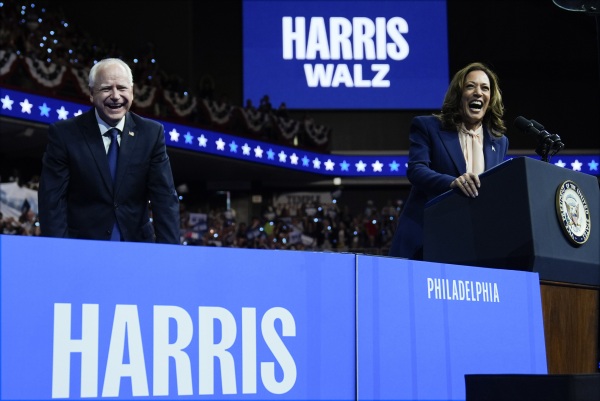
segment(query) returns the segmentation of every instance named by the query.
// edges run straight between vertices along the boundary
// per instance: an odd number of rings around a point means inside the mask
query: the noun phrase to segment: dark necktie
[[[118,148],[119,150],[118,139],[117,141],[119,131],[115,128],[110,128],[105,134],[105,136],[110,137],[111,141],[107,154],[109,165],[110,170],[113,182],[114,183],[116,175],[116,171],[118,162]]]
[[[119,146],[117,138],[118,136],[119,130],[115,128],[111,128],[104,134],[112,139],[111,140],[107,155],[110,170],[113,182],[114,183],[116,177],[116,173],[118,161]],[[116,221],[115,222],[111,236],[111,241],[121,241],[121,235],[120,230]]]

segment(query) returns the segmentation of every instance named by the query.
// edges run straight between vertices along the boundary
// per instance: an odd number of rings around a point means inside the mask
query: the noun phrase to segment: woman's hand
[[[480,187],[480,181],[478,175],[473,173],[465,173],[452,181],[450,187],[453,188],[459,188],[466,196],[474,198],[478,196],[478,190]]]

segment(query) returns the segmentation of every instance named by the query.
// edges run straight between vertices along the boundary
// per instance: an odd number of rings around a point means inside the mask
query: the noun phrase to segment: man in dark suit
[[[131,69],[120,59],[105,59],[94,65],[89,74],[90,99],[94,107],[89,111],[74,118],[50,125],[48,146],[44,155],[39,192],[39,216],[42,235],[53,237],[179,244],[179,202],[165,145],[164,128],[160,123],[141,117],[129,111],[133,100],[133,81]],[[116,127],[118,131],[115,139],[115,163],[112,168],[109,164],[112,140],[109,135]]]

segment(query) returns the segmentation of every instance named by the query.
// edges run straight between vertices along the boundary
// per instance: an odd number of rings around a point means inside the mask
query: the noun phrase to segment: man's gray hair
[[[94,86],[96,78],[97,73],[100,69],[112,64],[116,64],[121,66],[125,71],[128,77],[129,82],[132,87],[133,85],[133,75],[129,65],[122,60],[117,58],[107,58],[100,61],[93,65],[93,66],[90,70],[88,80],[88,84],[91,91]]]

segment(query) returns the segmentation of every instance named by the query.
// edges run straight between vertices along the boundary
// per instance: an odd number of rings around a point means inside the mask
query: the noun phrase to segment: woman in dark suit
[[[483,63],[472,63],[463,68],[454,75],[445,96],[441,112],[430,116],[419,116],[414,118],[411,125],[409,138],[410,142],[407,176],[412,185],[411,191],[400,216],[389,254],[393,256],[419,260],[423,258],[423,235],[424,211],[426,202],[450,189],[457,188],[466,196],[477,198],[481,184],[478,175],[504,161],[508,148],[508,139],[504,135],[506,128],[503,120],[504,108],[496,74]]]

